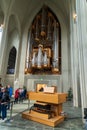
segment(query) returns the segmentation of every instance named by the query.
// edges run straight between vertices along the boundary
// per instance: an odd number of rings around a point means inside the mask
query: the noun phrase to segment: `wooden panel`
[[[58,102],[61,103],[66,102],[67,93],[58,93]]]
[[[28,96],[29,94],[29,97],[30,100],[35,100],[43,102],[51,103],[56,104],[58,103],[58,95],[56,94],[48,94],[41,92],[38,93],[34,92],[29,92]]]
[[[64,116],[57,116],[53,118],[49,119],[43,118],[34,114],[34,115],[28,112],[23,112],[22,115],[22,117],[26,119],[35,121],[46,125],[54,127],[63,121],[64,121]]]
[[[31,100],[35,100],[39,101],[44,102],[55,104],[57,104],[62,103],[66,101],[66,96],[68,95],[64,93],[58,94],[60,93],[49,94],[41,92],[38,92],[40,93],[30,91],[29,93],[28,91],[28,98]]]
[[[61,114],[62,110],[62,104],[54,105],[52,103],[51,107],[52,111],[53,111],[55,116],[57,116]]]
[[[47,119],[51,118],[50,117],[50,115],[49,114],[45,114],[41,113],[31,110],[30,113],[30,114],[40,117]]]

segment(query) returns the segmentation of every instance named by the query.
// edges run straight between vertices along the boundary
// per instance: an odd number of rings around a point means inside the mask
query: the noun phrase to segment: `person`
[[[19,88],[19,103],[23,102],[23,90],[24,92],[23,88]]]
[[[19,95],[19,88],[15,90],[15,92],[14,96],[15,100],[14,103],[18,103]]]
[[[13,94],[13,87],[9,85],[8,86],[9,97],[11,98]]]
[[[2,85],[0,83],[0,119],[1,117],[1,102],[2,94],[1,89]]]
[[[3,86],[1,90],[2,94],[1,101],[0,100],[1,104],[1,108],[2,120],[4,120],[7,116],[7,105],[10,100],[8,93],[6,92],[6,88],[4,87]]]
[[[25,86],[23,89],[23,98],[26,99],[27,94],[27,90]]]
[[[87,130],[87,118],[85,121],[85,130]]]
[[[0,90],[2,88],[2,84],[0,84]]]
[[[7,93],[9,94],[10,100],[12,98],[13,92],[13,87],[8,84],[7,89]],[[8,109],[10,109],[10,103],[9,101],[7,108]]]

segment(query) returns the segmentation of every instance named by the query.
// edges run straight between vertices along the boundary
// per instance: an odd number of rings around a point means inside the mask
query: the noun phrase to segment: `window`
[[[0,29],[0,45],[1,47],[1,42],[3,30],[3,26],[1,24]]]
[[[8,65],[7,70],[7,74],[14,74],[15,70],[15,66],[16,56],[16,49],[17,48],[13,47],[10,52],[9,54]]]

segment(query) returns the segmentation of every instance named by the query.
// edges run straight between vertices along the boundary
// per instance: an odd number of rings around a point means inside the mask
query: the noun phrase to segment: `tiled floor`
[[[67,117],[66,120],[54,128],[49,126],[44,125],[39,123],[24,119],[21,116],[23,111],[27,109],[28,109],[28,102],[27,100],[22,103],[18,104],[14,104],[13,107],[12,117],[10,119],[10,111],[8,111],[8,120],[2,123],[0,121],[0,130],[2,129],[3,130],[83,130],[84,128],[84,126],[82,122],[81,112],[81,108],[77,108],[73,107],[71,102],[64,103],[63,108],[63,110],[67,113]]]

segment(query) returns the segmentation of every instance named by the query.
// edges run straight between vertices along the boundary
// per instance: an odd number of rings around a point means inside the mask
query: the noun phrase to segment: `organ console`
[[[65,116],[61,114],[63,112],[62,105],[65,101],[66,103],[66,99],[67,95],[66,93],[62,93],[52,92],[52,89],[50,94],[50,89],[47,93],[45,89],[45,93],[43,90],[43,92],[35,91],[37,92],[31,91],[29,91],[28,94],[28,99],[30,100],[34,100],[36,101],[33,105],[29,110],[22,113],[22,117],[26,119],[31,120],[47,125],[54,127],[56,126],[63,121],[64,121]],[[48,87],[49,89],[52,87]]]

